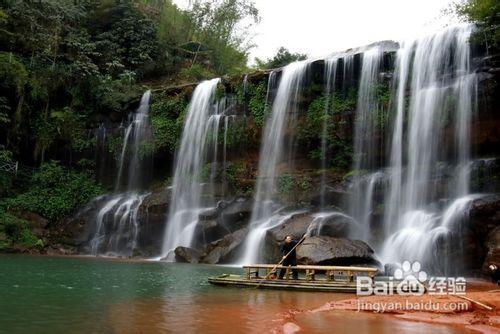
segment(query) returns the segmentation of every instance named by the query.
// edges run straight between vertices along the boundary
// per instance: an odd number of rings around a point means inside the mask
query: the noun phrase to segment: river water
[[[457,328],[403,321],[387,316],[342,311],[313,313],[307,312],[295,314],[295,311],[315,309],[330,301],[353,297],[345,294],[279,291],[215,287],[207,284],[207,277],[224,273],[239,273],[241,269],[216,266],[150,262],[121,261],[101,258],[32,256],[22,255],[0,255],[0,333],[247,333],[254,332],[267,333],[282,328],[283,324],[292,320],[302,329],[299,333],[459,333]]]

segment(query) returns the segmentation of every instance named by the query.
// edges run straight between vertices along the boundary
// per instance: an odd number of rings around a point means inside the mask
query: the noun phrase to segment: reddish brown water
[[[459,329],[449,326],[436,326],[422,323],[399,320],[391,316],[341,311],[309,313],[327,302],[353,297],[348,294],[318,293],[228,288],[211,286],[207,281],[208,277],[226,272],[237,273],[240,269],[212,266],[116,261],[87,258],[62,258],[0,255],[0,332],[11,333],[184,333],[265,333],[280,332],[285,324],[291,329],[299,327],[303,333],[461,333]]]
[[[109,310],[109,327],[120,333],[134,333],[138,332],[157,333],[173,332],[186,333],[279,333],[285,328],[299,329],[298,333],[433,333],[448,334],[473,332],[454,327],[399,320],[392,316],[344,311],[313,312],[307,311],[320,307],[329,301],[349,298],[353,295],[343,294],[279,291],[241,290],[226,288],[219,288],[228,290],[210,294],[180,298],[148,300],[113,305]]]

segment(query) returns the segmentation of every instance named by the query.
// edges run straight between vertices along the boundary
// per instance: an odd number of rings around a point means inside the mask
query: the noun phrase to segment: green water
[[[211,266],[136,262],[126,262],[89,258],[77,258],[7,255],[0,255],[0,331],[11,332],[79,332],[90,332],[111,330],[108,326],[108,317],[107,308],[111,305],[145,299],[164,298],[177,298],[206,293],[218,289],[207,284],[207,277],[225,272],[238,272],[238,269]]]
[[[354,297],[347,294],[228,288],[213,286],[207,283],[207,277],[227,273],[239,273],[241,269],[216,266],[120,261],[109,259],[12,255],[0,255],[0,333],[224,333],[266,333],[279,331],[286,322],[297,321],[305,333],[424,333],[430,332],[447,334],[461,332],[455,328],[403,321],[384,316],[377,316],[365,313],[335,312],[312,313],[306,311],[318,308],[330,301]],[[298,310],[306,310],[293,318],[289,316]]]

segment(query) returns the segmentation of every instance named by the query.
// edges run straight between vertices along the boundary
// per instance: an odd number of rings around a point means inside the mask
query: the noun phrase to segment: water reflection
[[[402,331],[427,333],[439,330],[443,333],[453,333],[456,329],[397,320],[391,317],[351,312],[323,312],[311,313],[306,311],[320,307],[328,302],[353,297],[348,294],[299,292],[228,288],[211,286],[206,277],[223,273],[239,273],[240,269],[214,266],[134,262],[89,258],[58,258],[35,256],[0,256],[0,332],[13,333],[45,332],[50,333],[230,333],[260,332],[265,333],[281,328],[285,322],[293,321],[303,328],[304,332],[353,333],[377,333],[394,332],[394,328]]]

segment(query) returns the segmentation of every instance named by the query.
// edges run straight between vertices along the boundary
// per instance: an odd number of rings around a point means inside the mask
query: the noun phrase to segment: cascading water
[[[325,60],[325,70],[324,74],[326,78],[325,95],[325,112],[322,126],[321,145],[321,169],[322,167],[321,182],[320,208],[324,208],[325,204],[326,180],[327,156],[327,146],[328,126],[331,102],[331,98],[334,93],[336,80],[336,74],[338,62],[338,57],[332,57]]]
[[[283,160],[291,157],[291,146],[287,144],[287,134],[287,129],[293,129],[295,124],[292,124],[297,112],[297,99],[300,93],[309,62],[304,61],[292,63],[284,68],[274,101],[271,113],[267,119],[264,130],[260,154],[255,200],[252,211],[249,234],[243,243],[243,253],[240,259],[240,263],[255,263],[259,258],[259,250],[267,229],[276,225],[270,222],[277,220],[275,216],[280,207],[275,202],[277,179],[280,173],[278,166]],[[275,78],[271,72],[269,83]],[[279,218],[277,222],[284,222]]]
[[[172,200],[170,205],[162,250],[162,258],[173,261],[173,252],[177,246],[191,247],[193,243],[193,238],[199,218],[199,214],[204,210],[203,206],[211,203],[203,203],[202,199],[203,185],[199,179],[205,164],[210,157],[207,157],[211,148],[216,152],[211,155],[216,162],[217,139],[220,117],[218,105],[215,100],[215,91],[220,80],[219,78],[201,82],[196,88],[191,100],[185,122],[180,147],[177,154],[172,190]],[[210,178],[212,182],[215,169],[211,168]]]
[[[140,152],[141,146],[146,140],[151,139],[151,130],[148,117],[150,96],[152,91],[148,90],[143,94],[138,110],[133,115],[128,127],[126,129],[120,157],[118,174],[116,182],[115,191],[118,191],[124,185],[128,191],[136,189],[142,184],[141,175],[141,169]],[[124,174],[123,176],[124,168],[127,168],[126,183],[124,184]]]
[[[325,227],[330,227],[331,223],[334,219],[339,218],[343,221],[335,227],[335,234],[339,234],[343,232],[347,234],[352,233],[352,231],[360,228],[358,223],[351,217],[341,212],[333,211],[327,211],[325,212],[320,212],[313,215],[313,219],[309,225],[305,235],[310,236],[317,236],[321,235]]]
[[[144,166],[140,154],[141,144],[151,139],[151,131],[148,116],[151,93],[148,89],[143,95],[138,109],[132,116],[129,124],[125,131],[115,188],[115,192],[124,191],[115,195],[98,198],[94,201],[101,203],[96,215],[93,235],[89,242],[90,254],[95,255],[131,256],[136,248],[139,229],[138,212],[143,200],[147,194],[137,192],[142,184],[142,171]]]
[[[375,136],[377,125],[377,115],[380,107],[377,99],[375,87],[379,81],[379,74],[383,52],[377,45],[363,53],[356,114],[354,134],[354,168],[353,191],[354,197],[350,202],[350,214],[363,226],[361,238],[367,241],[370,236],[370,217],[372,208],[373,198],[373,191],[377,181],[381,175],[377,172],[367,176],[362,174],[367,171],[371,171],[375,166],[375,157],[377,150]]]
[[[476,196],[468,195],[470,137],[469,132],[470,122],[475,103],[476,75],[471,71],[469,49],[470,26],[459,26],[450,28],[436,34],[404,44],[397,54],[395,112],[391,150],[390,187],[386,200],[386,206],[384,219],[386,238],[382,251],[382,260],[386,262],[399,262],[405,260],[418,260],[436,269],[435,249],[437,240],[447,233],[453,232],[456,225],[452,223],[458,212],[463,212]],[[456,158],[452,161],[457,175],[456,180],[448,181],[446,186],[440,185],[443,181],[436,176],[436,170],[440,162],[447,161],[447,151],[443,146],[446,124],[444,120],[452,118],[452,128],[455,138],[448,149],[455,153]],[[440,198],[449,198],[451,203],[442,215],[431,204]],[[409,106],[406,117],[405,101],[409,85]],[[407,136],[403,135],[406,120]]]

